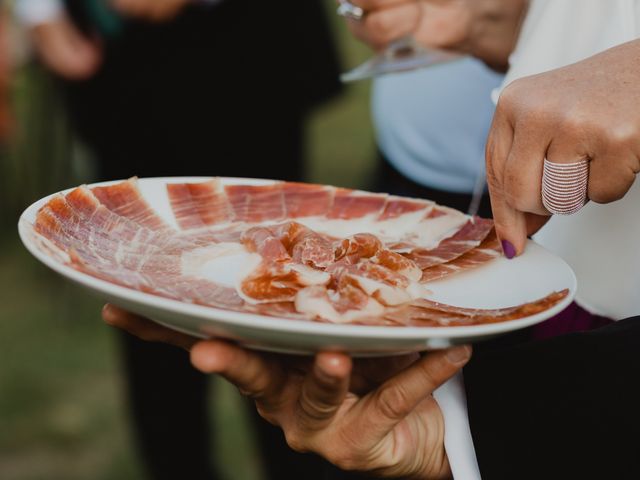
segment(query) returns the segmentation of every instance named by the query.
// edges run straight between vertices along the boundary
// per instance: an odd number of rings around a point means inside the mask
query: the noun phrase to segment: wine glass
[[[436,49],[427,48],[416,42],[413,34],[409,34],[393,41],[383,50],[361,65],[349,71],[342,74],[340,78],[344,82],[350,82],[374,77],[385,74],[413,70],[462,58],[459,53]],[[348,0],[339,0],[338,15],[357,21],[361,21],[365,14],[363,9],[353,4]],[[422,19],[422,9],[420,5],[420,0],[415,1],[418,10],[414,30],[419,25]]]

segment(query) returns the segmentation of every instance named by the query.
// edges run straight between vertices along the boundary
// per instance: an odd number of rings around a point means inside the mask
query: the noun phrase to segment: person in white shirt
[[[465,373],[470,423],[480,471],[455,473],[462,452],[445,446],[445,418],[431,394],[469,361],[470,349],[464,346],[427,355],[399,372],[390,371],[387,380],[364,392],[349,392],[349,380],[355,365],[347,355],[326,352],[318,354],[303,379],[287,357],[264,356],[220,341],[199,342],[174,333],[171,341],[191,350],[192,363],[204,372],[221,374],[254,399],[262,416],[282,427],[292,448],[318,453],[343,468],[389,477],[476,479],[539,478],[640,478],[636,439],[640,436],[639,392],[635,385],[640,374],[640,316],[588,333],[568,335],[538,342],[523,342],[506,338],[493,345],[478,345]],[[533,0],[505,83],[513,82],[501,95],[488,141],[487,160],[489,185],[497,228],[508,258],[521,253],[527,236],[541,228],[550,217],[542,198],[544,160],[566,165],[587,159],[589,167],[586,195],[591,201],[577,215],[552,219],[540,232],[539,239],[561,253],[576,252],[572,261],[587,305],[616,319],[640,313],[636,284],[639,278],[637,174],[640,170],[640,48],[637,27],[640,23],[640,2],[632,0]],[[105,321],[155,340],[168,341],[163,328],[110,306],[104,312]],[[361,0],[358,4],[372,11],[385,7],[391,26],[408,25],[401,0]],[[465,51],[479,52],[463,42]],[[380,27],[384,22],[363,27]]]

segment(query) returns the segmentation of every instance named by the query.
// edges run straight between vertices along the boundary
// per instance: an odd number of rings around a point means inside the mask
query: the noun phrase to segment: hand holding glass
[[[416,41],[413,34],[408,34],[391,42],[386,48],[379,52],[372,58],[361,65],[341,75],[341,80],[345,83],[374,77],[385,74],[413,70],[454,60],[460,58],[460,54],[443,50],[426,48]],[[338,14],[353,21],[361,21],[366,14],[364,10],[347,0],[339,0]],[[414,30],[419,26],[422,20],[422,9],[421,0],[415,0],[416,18]]]

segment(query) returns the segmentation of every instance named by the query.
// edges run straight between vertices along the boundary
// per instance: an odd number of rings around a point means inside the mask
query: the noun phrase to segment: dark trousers
[[[502,340],[497,344],[478,345],[471,361],[464,371],[469,417],[477,456],[482,477],[490,480],[567,479],[640,479],[640,459],[638,452],[640,433],[640,386],[640,317],[635,317],[586,332],[567,334],[540,341],[527,342]]]

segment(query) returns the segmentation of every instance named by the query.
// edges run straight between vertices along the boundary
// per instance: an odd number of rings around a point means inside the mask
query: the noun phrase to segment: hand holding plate
[[[170,329],[150,320],[127,311],[111,304],[106,304],[102,310],[102,318],[107,324],[125,331],[145,341],[165,343],[179,347],[189,351],[192,347],[199,339]]]
[[[350,392],[350,379],[353,369],[352,360],[346,354],[327,352],[317,354],[312,365],[291,356],[260,354],[220,341],[204,341],[195,345],[191,352],[192,363],[203,372],[220,374],[239,388],[242,393],[254,399],[259,413],[267,420],[283,429],[289,446],[297,451],[319,454],[342,469],[374,473],[378,476],[422,478],[448,478],[451,474],[444,447],[444,424],[442,414],[431,394],[434,390],[457,372],[468,360],[471,352],[469,347],[460,347],[428,354],[362,396]]]

